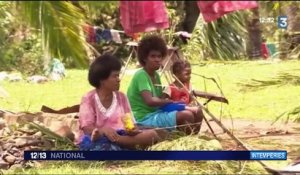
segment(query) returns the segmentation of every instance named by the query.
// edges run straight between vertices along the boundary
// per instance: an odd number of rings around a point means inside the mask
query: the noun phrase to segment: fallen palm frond
[[[277,77],[270,79],[272,80],[261,80],[251,79],[251,81],[247,83],[237,83],[242,86],[242,91],[254,90],[258,90],[269,86],[282,86],[287,84],[296,85],[300,85],[300,76],[291,74],[292,73],[281,73],[276,76]]]
[[[198,106],[202,109],[222,128],[224,132],[225,132],[240,146],[244,149],[250,151],[251,149],[251,148],[247,146],[239,139],[232,134],[217,118],[211,113],[210,112],[207,108],[200,104],[194,96],[194,98]],[[271,168],[267,165],[261,161],[259,160],[256,161],[268,172],[274,174],[278,174],[278,171],[272,168]],[[174,76],[175,79],[180,83],[181,83],[182,87],[185,87],[183,83]],[[209,125],[208,121],[207,124]],[[186,90],[188,90],[187,88]]]
[[[278,121],[280,119],[284,117],[286,117],[285,123],[288,123],[290,119],[294,122],[300,122],[300,106],[298,106],[288,111],[282,113],[278,116],[276,118],[272,124],[272,125]]]
[[[54,149],[75,149],[76,147],[76,145],[69,139],[65,137],[63,137],[59,135],[47,128],[38,124],[33,122],[28,122],[29,126],[43,133],[47,139],[54,141],[55,145]]]
[[[164,172],[168,171],[163,167],[188,167],[189,169],[184,172],[189,171],[193,175],[196,171],[198,175],[199,174],[214,174],[218,173],[227,174],[235,174],[245,171],[253,173],[258,173],[260,174],[264,172],[257,163],[253,163],[244,165],[244,167],[240,166],[240,161],[159,161],[154,163],[147,161],[143,161],[142,165],[152,164],[156,164],[161,167],[158,173]],[[175,134],[173,134],[173,139],[164,141],[150,147],[149,150],[208,150],[223,150],[222,146],[218,140],[209,138],[204,136],[188,135],[190,136],[179,137]],[[168,172],[172,172],[169,169]],[[179,172],[177,169],[177,173]]]
[[[221,146],[220,142],[214,139],[212,140],[208,140],[205,138],[200,138],[197,136],[187,136],[176,139],[164,141],[154,145],[148,149],[153,150],[222,150],[222,146]]]

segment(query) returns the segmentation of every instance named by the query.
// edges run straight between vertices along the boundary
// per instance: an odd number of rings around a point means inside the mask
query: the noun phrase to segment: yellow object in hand
[[[132,131],[134,128],[134,124],[131,118],[131,117],[130,113],[126,113],[123,119],[123,122],[125,126],[125,130],[128,131]]]

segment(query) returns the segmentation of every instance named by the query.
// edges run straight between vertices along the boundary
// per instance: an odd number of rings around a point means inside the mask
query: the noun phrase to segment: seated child
[[[163,94],[163,98],[168,98],[174,101],[179,101],[183,102],[187,105],[189,105],[193,100],[192,94],[193,95],[197,97],[201,97],[206,98],[210,100],[213,100],[221,102],[228,103],[228,100],[224,97],[209,93],[193,90],[192,89],[190,81],[191,77],[191,66],[189,62],[185,60],[179,60],[174,63],[172,67],[172,72],[175,76],[177,79],[167,87],[164,89]],[[186,109],[193,111],[197,109],[193,107],[186,106]]]

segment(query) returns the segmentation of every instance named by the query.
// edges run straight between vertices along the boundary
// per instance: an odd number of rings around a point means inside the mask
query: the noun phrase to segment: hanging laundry
[[[86,35],[86,41],[90,43],[101,43],[101,41],[107,42],[108,41],[113,41],[117,43],[122,43],[122,42],[121,38],[120,33],[124,33],[124,31],[117,30],[111,29],[103,29],[97,26],[85,25],[84,24],[83,28]]]
[[[113,40],[112,39],[111,31],[108,29],[104,29],[101,34],[101,36],[104,40],[109,41]]]
[[[100,41],[108,42],[106,41],[110,41],[112,40],[112,36],[110,30],[108,29],[104,29],[104,30],[98,27],[94,27],[96,28],[96,41],[98,44],[102,42]]]
[[[236,11],[241,10],[254,8],[258,7],[258,5],[256,1],[198,1],[197,4],[203,17],[206,22],[210,22],[218,19],[226,14]]]
[[[95,27],[96,29],[95,28],[96,34],[95,33],[96,39],[96,43],[98,43],[98,45],[101,41],[102,39],[101,32],[102,34],[102,29],[100,28]]]
[[[86,34],[86,41],[90,43],[96,43],[96,32],[93,26],[86,24],[84,26],[83,24],[83,29]]]
[[[112,40],[117,43],[121,44],[122,42],[120,35],[120,31],[112,29],[109,31],[111,32]]]
[[[125,33],[130,36],[134,36],[135,33],[146,32],[154,31],[155,30],[169,28],[169,23],[166,8],[164,2],[165,1],[127,1],[121,0],[120,3],[120,16],[121,24],[124,29]]]
[[[102,41],[113,41],[120,44],[121,43],[122,43],[121,37],[120,34],[121,31],[112,29],[105,29],[103,30],[99,28],[97,28],[96,31],[96,39],[97,43],[100,43]]]

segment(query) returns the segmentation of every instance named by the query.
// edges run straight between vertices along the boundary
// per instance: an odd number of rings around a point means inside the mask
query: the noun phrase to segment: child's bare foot
[[[91,139],[93,142],[96,141],[100,136],[101,138],[101,134],[97,128],[95,129],[94,129],[91,135]]]

